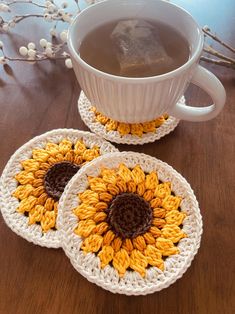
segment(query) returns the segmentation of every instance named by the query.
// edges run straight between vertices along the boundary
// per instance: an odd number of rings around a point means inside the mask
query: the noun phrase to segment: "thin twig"
[[[223,41],[215,35],[211,33],[209,28],[207,27],[209,26],[204,26],[202,29],[204,33],[210,37],[214,40],[221,44],[221,45],[225,47],[234,53],[235,53],[235,48],[232,47]]]
[[[34,59],[23,58],[19,58],[11,57],[4,55],[4,58],[10,61],[17,61],[32,62],[36,62],[48,60],[63,60],[67,58],[63,56],[54,57],[50,57],[44,56],[40,58]]]
[[[221,66],[225,66],[225,67],[234,69],[235,71],[235,65],[230,62],[221,60],[213,59],[207,57],[201,56],[200,60],[203,61],[217,65]]]
[[[32,17],[38,17],[42,18],[45,16],[42,14],[27,14],[25,15],[18,15],[14,16],[13,20],[14,20],[15,23],[17,23],[27,18]]]
[[[46,6],[42,5],[39,4],[33,1],[28,0],[30,1],[20,0],[18,1],[7,2],[5,3],[9,6],[20,3],[31,4],[32,4],[38,7],[42,8],[46,8]]]
[[[77,6],[77,7],[79,10],[80,12],[80,8],[78,0],[74,0]]]
[[[27,14],[25,15],[16,15],[13,19],[14,22],[17,23],[27,18],[34,17],[46,18],[45,17],[43,14]],[[56,21],[62,21],[62,17],[61,19],[61,17],[53,17],[52,19]],[[64,22],[66,23],[66,21],[63,21]]]
[[[217,57],[225,60],[235,64],[235,59],[228,57],[212,48],[213,47],[207,46],[209,47],[204,47],[203,51],[204,50],[207,54],[208,53]]]

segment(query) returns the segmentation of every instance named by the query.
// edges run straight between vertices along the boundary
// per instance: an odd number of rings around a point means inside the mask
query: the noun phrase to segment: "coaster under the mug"
[[[109,141],[114,142],[119,144],[142,145],[146,143],[150,143],[160,139],[174,130],[178,124],[180,120],[174,117],[170,116],[168,118],[161,126],[155,128],[155,132],[151,132],[145,133],[140,137],[136,135],[128,134],[122,136],[118,131],[107,131],[105,125],[102,124],[95,119],[95,114],[92,110],[92,105],[85,95],[83,91],[82,91],[79,98],[78,103],[78,109],[81,117],[84,122],[89,128],[93,132]],[[185,105],[185,97],[183,95],[179,102]]]
[[[60,240],[58,228],[50,227],[45,233],[42,229],[40,223],[43,219],[38,219],[41,210],[43,210],[42,216],[48,214],[45,222],[50,224],[53,219],[53,212],[56,212],[55,205],[59,199],[64,187],[71,176],[76,172],[83,167],[84,164],[97,157],[96,155],[101,155],[112,152],[118,151],[113,145],[92,133],[71,129],[59,129],[52,130],[34,138],[19,148],[12,156],[8,162],[0,178],[0,209],[3,217],[7,225],[17,234],[30,242],[42,246],[50,248],[56,248],[60,247]],[[23,201],[27,201],[27,210],[24,212],[16,210]],[[45,176],[41,166],[45,167],[48,164],[46,175]],[[29,221],[31,213],[36,222]],[[44,180],[44,187],[40,187],[40,181]],[[70,141],[72,144],[71,150],[68,148]],[[18,187],[18,197],[14,194]],[[46,148],[47,144],[50,144],[50,148]],[[47,160],[47,153],[51,156]],[[58,216],[55,215],[56,224]],[[84,160],[80,163],[81,156]],[[51,201],[56,197],[57,201]],[[96,146],[98,152],[94,151]],[[21,178],[15,178],[20,175]],[[66,150],[69,150],[67,155]]]

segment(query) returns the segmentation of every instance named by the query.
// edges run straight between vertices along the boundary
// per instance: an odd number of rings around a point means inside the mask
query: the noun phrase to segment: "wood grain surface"
[[[204,231],[200,249],[191,266],[182,278],[166,290],[143,297],[130,297],[112,294],[90,283],[74,270],[70,262],[61,250],[48,249],[33,245],[14,234],[0,217],[0,314],[76,313],[83,314],[129,313],[200,314],[235,314],[235,252],[234,248],[235,198],[235,72],[231,70],[203,64],[217,75],[223,83],[227,92],[226,106],[221,114],[214,120],[203,123],[181,122],[173,133],[154,143],[141,146],[132,146],[118,145],[119,150],[132,150],[146,153],[166,161],[184,176],[192,186],[199,201],[204,224]],[[21,63],[12,63],[10,67],[0,68],[0,172],[16,149],[33,137],[51,129],[67,127],[87,130],[77,111],[77,101],[80,91],[72,70],[65,69],[61,62],[45,62],[38,65],[29,65]],[[233,0],[183,1],[174,1],[191,12],[201,25],[207,24],[230,44],[235,46],[235,4]],[[43,34],[44,26],[35,22],[32,27],[28,27],[30,21],[25,21],[20,28],[11,35],[0,34],[1,39],[5,42],[9,54],[13,55],[17,48],[26,40],[37,40],[42,36],[38,33],[37,26]],[[210,99],[199,89],[191,86],[186,94],[188,102],[194,105],[207,104]],[[23,35],[27,28],[27,36]]]

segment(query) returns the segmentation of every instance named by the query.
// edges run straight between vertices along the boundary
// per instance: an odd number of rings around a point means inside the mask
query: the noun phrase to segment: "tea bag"
[[[120,75],[127,76],[140,76],[138,75],[144,76],[145,72],[149,72],[149,69],[152,67],[156,69],[163,64],[171,64],[172,60],[166,52],[159,36],[157,33],[156,28],[154,31],[154,26],[147,22],[143,20],[139,19],[133,19],[129,20],[123,20],[118,23],[111,34],[111,38],[115,47],[116,51],[116,55],[118,60],[120,64]]]

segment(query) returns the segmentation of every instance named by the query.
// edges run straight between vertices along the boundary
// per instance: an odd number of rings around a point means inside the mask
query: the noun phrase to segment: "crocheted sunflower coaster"
[[[160,290],[167,287],[182,275],[190,265],[193,258],[199,248],[202,229],[202,220],[196,199],[189,185],[182,176],[166,164],[147,155],[129,152],[109,154],[96,159],[83,169],[70,181],[61,199],[63,211],[59,217],[59,226],[62,238],[62,246],[76,269],[89,280],[113,292],[129,294],[145,294]]]
[[[78,107],[81,117],[84,122],[90,129],[93,132],[112,142],[123,144],[143,144],[153,142],[168,134],[175,129],[179,122],[179,120],[173,117],[166,114],[159,117],[152,121],[144,123],[135,124],[121,123],[113,120],[103,115],[97,111],[95,107],[93,107],[82,91],[78,101]],[[179,102],[185,103],[185,99],[183,96]]]
[[[60,243],[56,224],[58,208],[58,202],[68,182],[77,172],[82,166],[97,157],[108,152],[117,151],[114,147],[91,133],[73,130],[60,129],[48,132],[31,140],[19,149],[11,158],[6,166],[1,178],[1,194],[0,201],[2,214],[7,224],[18,234],[26,239],[42,246],[55,247],[59,247]]]

